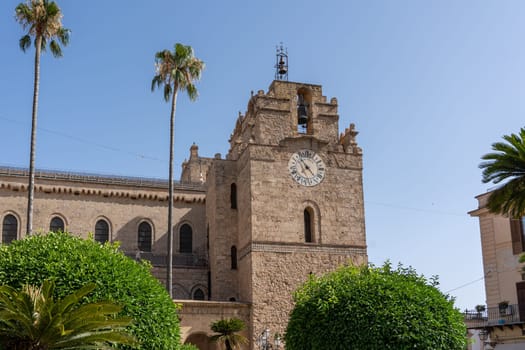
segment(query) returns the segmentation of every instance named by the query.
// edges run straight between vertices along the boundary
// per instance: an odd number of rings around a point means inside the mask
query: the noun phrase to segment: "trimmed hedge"
[[[437,279],[433,278],[429,281],[424,277],[416,274],[415,270],[401,266],[394,270],[387,262],[383,267],[364,266],[360,267],[345,267],[322,277],[313,276],[293,295],[296,305],[291,314],[285,338],[287,350],[347,350],[351,349],[368,350],[402,350],[406,349],[461,350],[466,349],[466,330],[462,314],[454,307],[452,299],[437,290]]]
[[[82,239],[66,233],[36,234],[19,241],[14,241],[8,245],[0,245],[0,284],[6,284],[19,289],[25,284],[40,285],[46,278],[56,282],[55,296],[61,298],[81,288],[89,282],[95,283],[98,287],[86,298],[86,302],[105,300],[116,302],[124,307],[121,314],[132,317],[134,321],[129,329],[141,342],[139,349],[159,349],[174,350],[180,347],[180,332],[176,306],[170,298],[164,287],[150,273],[151,265],[147,263],[138,263],[124,255],[115,243],[100,244],[90,239]]]

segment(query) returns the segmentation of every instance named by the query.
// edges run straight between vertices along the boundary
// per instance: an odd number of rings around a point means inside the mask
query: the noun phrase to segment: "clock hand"
[[[302,159],[303,158],[299,158],[300,161],[299,164],[303,172],[305,171],[305,165],[306,165]]]
[[[310,167],[304,160],[302,157],[299,157],[299,159],[302,164],[303,171],[305,169],[310,172],[311,175],[314,176],[314,174]]]

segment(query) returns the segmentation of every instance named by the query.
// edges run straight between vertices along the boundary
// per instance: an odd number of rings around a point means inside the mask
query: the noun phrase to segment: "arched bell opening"
[[[311,111],[312,99],[311,93],[307,88],[302,88],[297,91],[297,104],[296,108],[297,114],[296,113],[297,128],[297,132],[301,134],[312,134],[312,115]]]

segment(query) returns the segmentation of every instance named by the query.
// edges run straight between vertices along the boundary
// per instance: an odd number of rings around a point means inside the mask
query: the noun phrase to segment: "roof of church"
[[[112,175],[106,175],[91,173],[35,169],[35,178],[44,180],[69,181],[73,182],[118,185],[140,187],[159,188],[163,189],[168,187],[168,180],[166,179]],[[0,166],[0,176],[17,177],[29,177],[29,170],[26,168]],[[174,181],[175,188],[187,190],[204,190],[205,186],[199,183],[183,183],[179,181]]]

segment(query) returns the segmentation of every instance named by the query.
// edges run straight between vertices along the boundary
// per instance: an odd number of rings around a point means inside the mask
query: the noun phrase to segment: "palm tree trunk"
[[[40,56],[41,52],[42,37],[39,34],[35,39],[35,51],[34,74],[34,88],[32,112],[32,121],[31,132],[30,151],[29,174],[28,195],[27,218],[27,226],[26,230],[28,235],[32,234],[33,214],[34,188],[34,171],[36,140],[37,118],[39,87]]]
[[[173,300],[173,228],[173,222],[172,224],[173,216],[173,171],[174,149],[174,130],[176,106],[178,87],[175,83],[172,101],[170,123],[170,144],[169,167],[169,182],[168,189],[169,193],[168,204],[168,242],[167,257],[168,261],[167,274],[167,288],[170,296]]]

